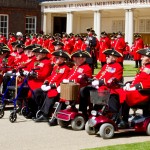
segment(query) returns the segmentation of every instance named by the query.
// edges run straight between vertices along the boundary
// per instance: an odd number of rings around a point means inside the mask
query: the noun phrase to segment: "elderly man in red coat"
[[[142,37],[141,39],[141,35],[137,34],[134,35],[135,39],[132,47],[133,53],[135,64],[135,68],[137,68],[141,67],[141,56],[138,52],[137,54],[137,51],[144,48],[144,43]]]
[[[87,108],[88,104],[90,104],[88,100],[89,100],[90,95],[90,91],[93,90],[97,90],[95,89],[101,90],[105,88],[106,90],[107,88],[108,83],[109,85],[110,80],[114,79],[114,78],[118,80],[118,81],[122,80],[123,70],[122,66],[117,62],[118,57],[122,57],[122,54],[121,54],[113,49],[107,49],[109,50],[105,50],[103,53],[107,55],[107,64],[104,65],[98,74],[94,77],[94,81],[92,81],[91,85],[81,88],[80,93],[80,103],[79,110],[82,111],[82,112],[87,119],[88,117]],[[119,98],[117,89],[115,89],[111,91],[111,96],[110,96],[112,100],[115,100],[117,97],[117,101]]]
[[[39,117],[34,120],[37,122],[49,121],[48,120],[48,119],[50,112],[53,107],[55,102],[58,100],[59,100],[59,94],[57,90],[58,85],[59,86],[63,79],[67,77],[70,70],[70,68],[65,64],[66,59],[70,58],[69,54],[66,52],[62,50],[59,50],[52,53],[52,55],[54,55],[56,59],[56,62],[51,74],[44,82],[44,83],[41,87],[41,88],[34,91],[35,95],[35,100],[37,104],[40,104],[40,101],[45,101],[40,109],[40,111],[43,113]],[[44,100],[44,98],[46,94],[46,98]]]
[[[150,107],[149,103],[147,103],[150,99],[150,94],[148,93],[144,93],[140,90],[149,89],[150,89],[150,49],[143,49],[138,51],[138,53],[142,55],[142,66],[140,69],[139,73],[137,73],[135,77],[131,83],[127,83],[120,92],[123,96],[124,94],[124,102],[122,106],[122,119],[123,119],[119,124],[118,126],[122,128],[124,128],[128,127],[128,120],[129,112],[129,108],[134,106],[139,105],[146,103],[145,107],[144,105],[143,114],[145,116],[150,115],[149,111],[148,111]]]

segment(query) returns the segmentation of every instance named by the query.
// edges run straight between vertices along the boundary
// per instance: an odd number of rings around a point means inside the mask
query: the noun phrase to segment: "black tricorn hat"
[[[3,54],[7,52],[10,52],[10,49],[6,46],[2,46],[4,47],[0,47],[0,54]]]
[[[18,43],[14,46],[17,48],[24,48],[25,45],[21,43]]]
[[[122,33],[120,31],[116,33],[118,34],[116,35],[121,35],[122,37]]]
[[[146,49],[141,49],[136,52],[138,53],[145,56],[150,57],[150,48],[144,48]]]
[[[89,53],[86,51],[79,50],[71,54],[71,57],[83,57],[90,58],[91,57],[90,53]]]
[[[108,34],[104,31],[100,33],[102,34],[100,35],[106,35]]]
[[[50,53],[48,49],[40,47],[37,47],[33,49],[32,52],[39,53],[46,53],[46,54]]]
[[[12,46],[15,46],[19,43],[16,41],[11,43]]]
[[[52,44],[55,46],[59,45],[64,46],[64,44],[62,42],[58,41],[54,41]]]
[[[133,35],[135,36],[133,37],[141,37],[141,35],[137,33]]]
[[[42,46],[38,44],[32,44],[30,45],[29,45],[25,47],[24,46],[24,50],[33,50],[34,48],[41,47],[42,49]]]
[[[89,27],[85,29],[89,32],[90,31],[92,31],[92,27]]]
[[[115,50],[114,49],[114,48],[110,49],[106,49],[105,51],[102,52],[106,55],[110,55],[118,57],[123,57],[123,55],[117,51]]]
[[[52,55],[62,57],[71,59],[70,58],[72,57],[69,55],[70,54],[63,50],[58,50],[56,51],[55,51],[51,53]]]
[[[8,46],[6,44],[2,43],[0,43],[0,47]]]

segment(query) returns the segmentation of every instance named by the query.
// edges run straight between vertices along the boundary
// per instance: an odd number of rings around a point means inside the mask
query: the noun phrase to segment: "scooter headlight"
[[[96,124],[98,122],[94,119],[92,118],[88,120],[88,123],[90,127],[94,127]]]
[[[93,110],[91,111],[91,115],[96,116],[97,115],[97,111]]]

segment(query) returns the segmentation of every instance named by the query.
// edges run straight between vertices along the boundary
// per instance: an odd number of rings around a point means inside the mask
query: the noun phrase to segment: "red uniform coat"
[[[7,43],[7,41],[5,37],[3,36],[1,36],[0,39],[0,43],[8,44]]]
[[[35,43],[42,46],[43,42],[43,38],[39,37],[41,38],[37,38],[37,43]]]
[[[116,78],[117,80],[121,81],[121,80],[123,76],[123,69],[121,65],[119,63],[115,62],[116,63],[106,64],[104,65],[101,70],[95,77],[95,78],[103,81],[106,86],[108,85],[108,80],[112,78]],[[122,94],[121,96],[120,91],[121,89],[114,87],[113,87],[110,92],[112,93],[110,94],[116,94],[120,96],[120,101],[124,101],[121,99],[124,99],[124,95],[122,98]],[[101,89],[106,89],[106,87],[102,86],[98,88],[99,92]]]
[[[124,49],[125,51],[126,44],[123,37],[119,37],[121,38],[117,38],[115,41],[114,46],[115,51],[116,50],[123,55]],[[123,62],[123,57],[119,57],[121,58],[118,58],[117,62]]]
[[[37,44],[37,38],[35,37],[33,37],[31,41],[31,44]]]
[[[69,53],[70,54],[71,54],[72,48],[72,46],[69,40],[65,40],[64,42],[64,46],[63,49]]]
[[[22,64],[24,64],[28,58],[24,53],[25,52],[23,52],[19,54],[17,53],[16,57],[15,55],[14,64],[15,68],[18,69],[18,67],[22,66]]]
[[[141,55],[137,53],[138,50],[144,48],[144,44],[142,39],[140,38],[137,39],[136,38],[132,47],[134,59],[136,61],[137,60],[141,60]]]
[[[113,77],[119,80],[120,81],[122,79],[123,75],[123,69],[119,63],[115,62],[116,63],[105,64],[100,71],[95,77],[96,79],[100,79],[104,80],[104,83],[107,84],[108,80],[112,78]]]
[[[43,42],[42,46],[47,49],[48,49],[49,43],[49,39],[44,39]]]
[[[83,40],[80,39],[76,40],[74,45],[73,52],[77,51],[81,49],[82,41]]]
[[[53,70],[50,76],[46,79],[49,83],[50,84],[55,84],[56,87],[58,87],[62,81],[64,79],[68,76],[70,69],[64,62],[63,64],[62,64],[58,66],[59,65],[54,66]],[[52,89],[50,89],[47,94],[49,98],[50,97],[54,97],[57,96],[58,93],[56,88]]]
[[[24,45],[27,46],[31,44],[31,39],[30,38],[26,38]]]
[[[74,66],[70,72],[67,78],[67,79],[72,80],[76,83],[80,83],[80,87],[82,87],[86,85],[86,83],[81,81],[83,80],[81,78],[81,80],[77,77],[80,75],[85,75],[89,77],[92,77],[92,71],[88,64],[86,63],[83,64],[79,66]]]
[[[148,64],[143,67],[141,67],[140,72],[137,74],[132,82],[131,87],[135,86],[137,90],[133,91],[126,91],[126,101],[129,106],[132,106],[137,104],[141,102],[144,102],[150,99],[150,95],[141,94],[138,90],[139,89],[143,89],[150,88],[150,64]]]
[[[49,59],[45,58],[46,59],[41,59],[43,60],[33,62],[33,68],[39,68],[39,69],[34,71],[37,73],[37,77],[36,78],[32,78],[28,80],[28,83],[31,89],[33,90],[41,87],[41,86],[47,77],[51,74],[52,68],[51,63]]]
[[[111,45],[110,44],[110,39],[107,37],[101,37],[99,43],[99,61],[104,62],[106,62],[106,55],[104,54],[103,53],[104,50],[109,49],[110,49]]]
[[[12,51],[12,47],[11,43],[16,41],[16,39],[13,35],[12,37],[10,37],[7,43],[8,46],[11,51]]]

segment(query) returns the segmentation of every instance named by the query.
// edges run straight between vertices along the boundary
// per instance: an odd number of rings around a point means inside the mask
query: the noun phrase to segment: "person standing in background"
[[[106,50],[106,49],[110,49],[111,45],[109,37],[108,37],[106,32],[104,31],[105,32],[101,32],[101,36],[99,44],[99,60],[101,63],[102,68],[106,63],[106,55],[102,52]]]
[[[137,68],[141,67],[141,56],[138,52],[137,54],[137,51],[144,48],[144,43],[142,37],[141,39],[141,35],[137,34],[134,35],[135,39],[132,47],[134,60],[135,62],[135,68]]]

